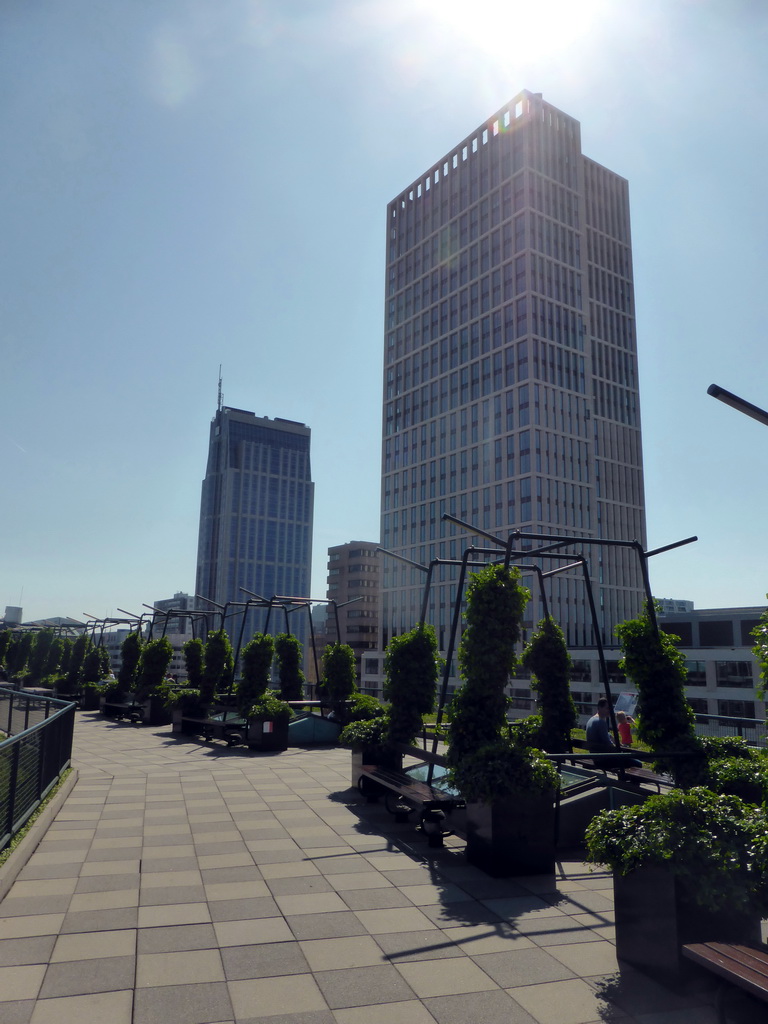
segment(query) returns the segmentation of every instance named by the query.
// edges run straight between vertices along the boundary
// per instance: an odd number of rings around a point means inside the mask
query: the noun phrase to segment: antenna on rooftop
[[[218,386],[218,403],[217,408],[220,412],[222,408],[222,381],[221,370],[222,368],[220,363],[219,369]]]

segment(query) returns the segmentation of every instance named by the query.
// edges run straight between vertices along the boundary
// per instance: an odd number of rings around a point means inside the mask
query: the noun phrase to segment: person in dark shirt
[[[605,697],[598,700],[596,714],[589,719],[586,726],[586,740],[588,748],[591,753],[611,753],[617,749],[609,728],[609,720],[610,714],[608,701]],[[615,762],[606,759],[600,761],[598,767],[621,771],[622,769],[630,767],[642,767],[642,761],[635,759],[622,759]]]

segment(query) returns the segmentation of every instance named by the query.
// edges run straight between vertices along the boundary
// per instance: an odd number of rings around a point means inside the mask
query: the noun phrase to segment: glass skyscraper
[[[505,541],[514,528],[533,533],[646,541],[628,188],[626,180],[581,154],[580,123],[526,90],[500,110],[409,185],[387,207],[381,538],[383,547],[425,566],[434,558],[460,558],[468,543],[488,547],[487,542],[440,518],[447,512]],[[579,543],[590,564],[603,640],[611,644],[615,624],[638,613],[642,599],[640,574],[633,551]],[[384,557],[380,646],[418,621],[424,577],[420,570]],[[594,642],[583,578],[576,571],[547,581],[550,608],[572,647]],[[446,567],[433,584],[427,618],[437,628],[441,647],[445,649],[455,593],[455,573]],[[530,626],[543,615],[534,580],[527,579],[534,596],[526,615]],[[545,570],[562,563],[544,561]]]
[[[279,418],[258,417],[253,413],[224,406],[218,409],[211,424],[207,468],[202,490],[195,594],[221,605],[248,600],[242,588],[267,599],[278,596],[309,598],[311,567],[314,490],[310,466],[310,429],[301,423]],[[243,639],[264,628],[266,612],[250,610]],[[305,615],[291,615],[291,630],[304,641],[306,635]],[[285,631],[284,613],[271,612],[270,632]],[[234,643],[241,619],[227,619],[227,626]],[[209,607],[203,602],[197,602],[200,608]]]

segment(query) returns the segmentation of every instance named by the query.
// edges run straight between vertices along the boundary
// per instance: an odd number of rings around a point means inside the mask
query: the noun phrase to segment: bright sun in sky
[[[523,60],[528,63],[556,55],[594,31],[607,6],[606,0],[472,0],[408,0],[411,17],[432,21],[437,35],[449,33],[464,41],[467,47],[497,63]]]

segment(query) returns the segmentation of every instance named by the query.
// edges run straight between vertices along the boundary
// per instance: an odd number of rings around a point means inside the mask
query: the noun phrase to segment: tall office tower
[[[314,488],[310,468],[310,428],[287,419],[256,417],[254,413],[219,405],[211,425],[207,469],[202,489],[196,581],[196,594],[222,605],[249,599],[243,589],[268,599],[274,596],[309,597],[311,566]],[[246,623],[244,639],[265,628],[266,611],[250,609]],[[291,629],[304,643],[308,631],[305,616],[298,613],[291,617]],[[285,630],[285,619],[273,612],[270,621],[270,633]],[[240,618],[226,619],[231,637],[240,626]],[[209,607],[204,602],[198,602],[198,608]]]
[[[383,547],[425,566],[433,557],[460,558],[467,543],[488,546],[482,539],[440,519],[447,512],[505,541],[512,531],[646,541],[628,192],[627,181],[582,155],[579,123],[525,90],[397,195],[387,208],[387,233],[381,531]],[[604,642],[614,642],[614,624],[638,613],[642,597],[638,565],[632,551],[577,544],[589,561]],[[425,577],[416,568],[383,558],[381,646],[417,622]],[[593,643],[588,603],[579,572],[547,581],[550,609],[573,646]],[[456,587],[444,568],[432,588],[428,614],[445,648]],[[526,616],[531,624],[543,615],[534,580],[528,578],[534,596]]]

